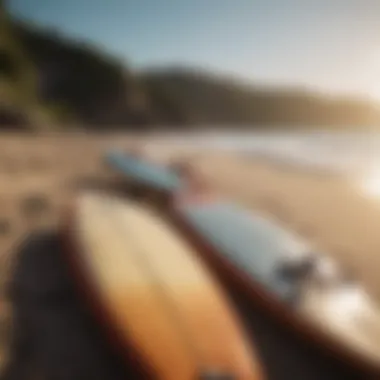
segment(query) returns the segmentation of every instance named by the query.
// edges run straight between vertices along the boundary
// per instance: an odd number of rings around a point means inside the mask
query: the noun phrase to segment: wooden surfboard
[[[137,363],[143,368],[147,378],[167,380],[219,380],[232,379],[251,380],[262,379],[261,370],[252,348],[248,345],[238,321],[218,286],[190,248],[162,219],[151,210],[133,202],[99,194],[87,193],[79,196],[69,222],[68,235],[72,248],[69,252],[78,283],[92,301],[93,310],[97,312],[106,328],[118,339],[114,341],[122,352],[132,352]]]
[[[171,210],[173,219],[188,240],[225,284],[245,294],[252,302],[259,303],[281,322],[293,327],[312,343],[316,343],[320,347],[361,371],[380,374],[380,309],[365,293],[359,283],[347,279],[344,274],[333,261],[321,253],[317,252],[275,223],[260,215],[251,213],[229,201],[218,199],[203,203],[184,201],[180,202]]]

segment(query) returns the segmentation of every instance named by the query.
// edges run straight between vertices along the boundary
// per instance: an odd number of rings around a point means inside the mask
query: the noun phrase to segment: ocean
[[[173,145],[173,149],[177,149],[189,151],[226,151],[244,155],[247,159],[258,158],[263,158],[267,160],[276,161],[282,165],[289,165],[310,171],[342,176],[351,181],[362,184],[370,192],[380,193],[380,133],[340,132],[289,132],[273,133],[251,132],[233,133],[213,130],[199,133],[171,134],[161,137],[155,137],[152,143],[157,144]]]

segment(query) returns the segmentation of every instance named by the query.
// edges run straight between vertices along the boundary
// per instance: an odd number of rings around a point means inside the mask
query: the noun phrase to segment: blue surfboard
[[[121,173],[135,182],[159,191],[172,192],[179,190],[183,186],[183,182],[178,174],[162,165],[154,163],[139,157],[134,157],[134,156],[113,151],[106,154],[105,157],[105,162],[113,169]]]
[[[295,296],[298,291],[298,284],[279,274],[278,267],[290,250],[298,249],[294,243],[291,247],[292,239],[280,227],[273,224],[261,215],[251,213],[243,208],[231,202],[217,201],[200,205],[192,204],[181,206],[180,211],[182,218],[205,240],[225,259],[242,272],[253,278],[277,297],[285,302]]]
[[[243,285],[233,286],[246,293],[252,302],[258,301],[257,294],[261,294],[276,311],[276,317],[289,326],[293,326],[305,336],[309,336],[309,341],[317,342],[325,351],[330,350],[346,362],[348,361],[358,368],[380,373],[380,308],[359,282],[350,277],[330,258],[321,252],[315,251],[312,246],[302,241],[292,232],[261,215],[249,211],[231,202],[220,200],[207,203],[190,203],[178,205],[174,216],[184,228],[184,232],[198,247],[198,251],[231,286],[237,277],[248,279]]]

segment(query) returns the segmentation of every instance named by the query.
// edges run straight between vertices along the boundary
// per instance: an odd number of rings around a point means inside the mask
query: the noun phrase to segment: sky
[[[11,12],[18,16],[36,21],[41,25],[52,26],[68,36],[87,40],[98,44],[136,68],[153,66],[178,65],[194,66],[233,75],[252,83],[305,87],[328,93],[372,97],[380,101],[380,0],[8,0]]]

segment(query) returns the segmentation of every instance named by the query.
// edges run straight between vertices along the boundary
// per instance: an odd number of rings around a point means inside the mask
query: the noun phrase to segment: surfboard
[[[232,287],[243,293],[252,302],[259,303],[281,322],[293,328],[314,344],[361,371],[380,374],[380,309],[366,293],[360,284],[346,277],[342,270],[326,255],[315,251],[303,241],[263,215],[252,213],[229,201],[219,199],[201,203],[193,202],[178,202],[172,211],[172,216],[178,227],[211,268],[227,286]]]
[[[189,162],[178,160],[173,161],[167,164],[159,163],[149,159],[142,154],[128,154],[117,151],[108,153],[105,157],[105,161],[109,167],[121,175],[124,181],[124,187],[129,196],[133,196],[135,199],[148,201],[151,205],[169,207],[175,198],[182,196],[196,198],[207,198],[210,194],[210,187],[206,180],[199,175]]]
[[[173,170],[165,166],[146,159],[142,155],[138,156],[131,154],[126,154],[116,151],[111,151],[106,154],[104,158],[109,167],[121,173],[126,177],[138,184],[157,190],[157,191],[170,192],[176,191],[181,188],[183,184],[180,176]]]
[[[251,380],[262,379],[261,369],[254,350],[246,340],[240,323],[218,284],[186,242],[160,217],[147,207],[125,199],[87,192],[79,195],[67,224],[66,233],[68,258],[79,287],[111,338],[118,349],[126,355],[126,360],[134,360],[144,371],[146,378],[169,380],[215,380],[234,379]]]

